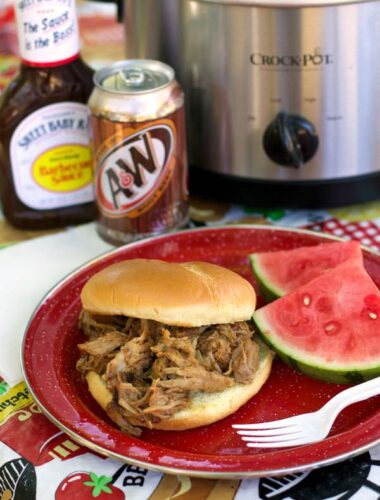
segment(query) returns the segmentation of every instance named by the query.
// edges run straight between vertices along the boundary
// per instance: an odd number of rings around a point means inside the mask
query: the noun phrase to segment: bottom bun
[[[198,392],[193,392],[190,397],[190,403],[188,407],[179,411],[169,418],[153,424],[151,428],[165,430],[184,430],[207,425],[222,419],[230,415],[236,411],[255,395],[258,393],[268,378],[271,370],[273,357],[273,353],[264,346],[260,346],[260,360],[259,367],[252,382],[248,384],[237,384],[223,391],[214,393]],[[103,379],[96,373],[91,371],[87,373],[86,378],[90,393],[101,407],[106,411],[107,406],[112,400],[112,394],[107,388]],[[144,427],[142,423],[131,418],[130,421],[133,425]]]

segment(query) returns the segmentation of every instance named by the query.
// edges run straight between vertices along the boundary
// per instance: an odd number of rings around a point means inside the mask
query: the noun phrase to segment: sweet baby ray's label
[[[93,200],[93,190],[92,185],[93,169],[88,126],[88,110],[85,105],[72,102],[64,102],[43,107],[30,115],[18,125],[12,137],[10,147],[12,172],[16,191],[19,198],[24,204],[33,209],[52,209],[89,202]]]

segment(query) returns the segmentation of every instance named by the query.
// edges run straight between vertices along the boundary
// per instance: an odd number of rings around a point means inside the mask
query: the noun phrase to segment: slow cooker
[[[193,193],[260,206],[316,207],[345,205],[380,198],[380,1],[360,0],[353,2],[335,0],[124,0],[124,17],[126,32],[126,54],[128,58],[150,58],[162,60],[173,67],[186,95],[190,166],[190,188]]]

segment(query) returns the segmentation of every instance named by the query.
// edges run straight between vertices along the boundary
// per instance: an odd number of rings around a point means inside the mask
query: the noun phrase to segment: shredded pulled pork
[[[90,339],[78,345],[81,355],[76,367],[83,375],[92,370],[101,375],[112,395],[112,401],[107,408],[107,412],[111,419],[126,432],[133,435],[139,435],[141,431],[138,425],[143,424],[151,428],[154,422],[169,418],[175,413],[188,406],[191,391],[218,392],[239,383],[247,384],[252,381],[259,364],[259,345],[252,340],[252,332],[247,322],[213,325],[196,328],[174,327],[151,321],[119,316],[98,316],[82,311],[79,326]]]

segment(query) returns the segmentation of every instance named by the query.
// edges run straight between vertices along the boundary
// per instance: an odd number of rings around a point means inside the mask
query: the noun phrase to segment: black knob
[[[271,160],[280,165],[288,167],[299,168],[313,157],[318,149],[319,141],[314,125],[306,119],[300,116],[294,115],[290,115],[284,112],[280,112],[267,128],[264,134],[263,141],[263,146],[266,153]]]

